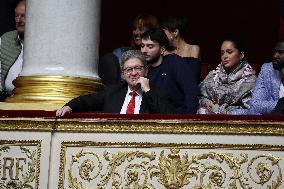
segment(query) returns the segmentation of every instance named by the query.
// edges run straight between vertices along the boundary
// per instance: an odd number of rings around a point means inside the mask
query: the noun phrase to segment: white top
[[[281,83],[280,88],[279,94],[279,98],[280,98],[284,97],[284,88],[283,83]]]
[[[142,93],[141,89],[135,92],[138,94],[135,97],[135,105],[134,114],[139,114],[141,102],[142,102]],[[132,96],[129,94],[132,92],[128,86],[128,91],[127,91],[125,99],[123,105],[121,109],[120,114],[126,114],[127,107],[130,101]]]
[[[8,93],[11,94],[12,94],[12,92],[15,87],[12,82],[13,82],[14,78],[15,80],[19,75],[22,70],[23,62],[23,44],[21,40],[20,39],[21,43],[21,50],[20,54],[15,62],[11,67],[8,72],[5,82],[5,86]],[[1,73],[1,61],[0,63],[0,75]],[[0,39],[0,47],[1,45],[1,37]]]

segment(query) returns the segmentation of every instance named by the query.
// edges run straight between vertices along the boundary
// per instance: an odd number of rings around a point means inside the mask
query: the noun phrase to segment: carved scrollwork
[[[96,164],[90,159],[82,161],[78,169],[80,179],[90,182],[92,180],[96,181],[90,186],[100,189],[107,188],[124,189],[152,189],[156,188],[175,189],[189,188],[196,189],[217,189],[222,188],[235,189],[239,188],[246,189],[259,188],[272,189],[276,189],[280,188],[282,181],[282,175],[279,163],[280,159],[269,154],[255,156],[250,159],[248,154],[242,153],[238,156],[231,153],[223,153],[211,152],[198,154],[194,154],[190,157],[185,149],[171,148],[167,154],[167,150],[161,150],[159,156],[155,156],[155,152],[133,151],[120,151],[113,153],[106,151],[100,155],[93,153],[99,168],[97,170],[95,176],[91,177],[89,174],[95,170]],[[71,168],[75,162],[81,162],[80,158],[87,153],[82,151],[77,154],[73,154],[72,160],[69,171],[69,187],[73,189],[88,189],[88,187],[78,180],[79,177],[74,177]],[[87,152],[90,154],[93,152]]]
[[[84,185],[82,181],[78,181],[81,179],[89,182],[96,179],[100,179],[99,180],[94,188],[105,188],[112,178],[112,184],[111,184],[113,188],[121,188],[122,182],[125,181],[124,188],[145,189],[154,189],[153,185],[147,183],[148,179],[147,168],[146,168],[150,161],[155,159],[155,154],[151,153],[146,153],[137,151],[133,152],[120,152],[116,154],[111,154],[105,150],[103,157],[108,163],[108,165],[105,173],[102,173],[102,161],[100,157],[94,152],[86,151],[81,150],[78,154],[73,154],[72,158],[68,172],[69,187],[73,189],[86,189],[89,187]],[[145,161],[137,163],[131,163],[126,165],[124,169],[124,176],[117,170],[120,165],[126,162],[130,162],[137,158],[145,158],[149,161]],[[85,155],[92,155],[96,159],[89,157],[89,159],[81,160]],[[76,170],[74,164],[81,164],[77,166],[79,178],[75,176]],[[96,162],[98,167],[95,174],[94,173]],[[92,173],[95,176],[91,176]]]
[[[124,170],[124,177],[126,182],[125,187],[125,188],[146,189],[151,189],[153,188],[152,184],[148,183],[148,175],[146,166],[149,165],[149,162],[155,160],[156,156],[155,153],[149,153],[137,151],[131,152],[119,152],[116,154],[111,155],[108,151],[104,153],[104,158],[109,162],[107,171],[106,173],[102,175],[102,180],[98,185],[99,188],[105,188],[109,181],[111,177],[112,179],[112,186],[114,186],[114,188],[121,188],[122,182],[122,177],[117,168],[126,161],[129,162],[136,159],[137,158],[147,159],[147,161],[143,161],[138,163],[129,164]],[[143,180],[142,182],[140,181]]]
[[[79,176],[80,178],[89,182],[97,178],[102,169],[102,163],[99,157],[96,153],[89,151],[85,151],[81,150],[78,154],[73,153],[72,158],[68,172],[69,187],[75,189],[80,189],[84,188],[82,182],[78,182],[78,178],[73,174],[75,164],[77,165]],[[81,163],[80,159],[85,157],[90,158],[93,160],[89,159],[84,159]]]
[[[125,188],[130,189],[134,188],[137,189],[152,189],[156,188],[150,183],[148,183],[149,181],[149,175],[147,171],[147,167],[149,166],[149,162],[144,161],[140,163],[142,164],[130,164],[125,168],[124,173],[125,177],[124,178],[126,182],[125,187]]]
[[[251,179],[256,183],[263,186],[265,184],[272,180],[273,174],[277,175],[275,180],[272,181],[270,186],[269,184],[267,188],[276,189],[274,188],[279,188],[282,182],[282,176],[281,169],[279,165],[279,163],[280,159],[270,154],[266,155],[262,155],[256,156],[252,158],[248,165],[247,172],[248,172]]]

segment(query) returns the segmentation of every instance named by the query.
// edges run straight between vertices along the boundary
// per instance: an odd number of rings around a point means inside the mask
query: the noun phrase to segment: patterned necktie
[[[127,107],[126,114],[134,114],[135,104],[135,96],[138,94],[134,91],[130,92],[129,95],[131,95],[131,101],[130,99],[129,103]]]

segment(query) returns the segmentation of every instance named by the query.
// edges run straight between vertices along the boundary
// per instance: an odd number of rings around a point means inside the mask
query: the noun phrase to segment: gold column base
[[[98,80],[89,78],[85,78],[66,76],[58,76],[40,75],[35,76],[21,76],[16,78],[13,82],[15,88],[12,96],[6,99],[5,102],[10,103],[29,103],[60,104],[64,104],[74,98],[78,96],[87,94],[99,91],[102,86],[102,84],[98,78]]]

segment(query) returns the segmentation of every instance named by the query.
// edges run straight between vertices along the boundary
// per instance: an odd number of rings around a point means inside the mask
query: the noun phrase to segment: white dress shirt
[[[142,91],[141,89],[136,91],[137,95],[135,97],[135,103],[134,114],[139,114],[141,102],[142,102]],[[120,114],[126,114],[127,107],[132,97],[130,94],[132,92],[128,86],[128,91],[127,91],[123,105],[121,109]]]

